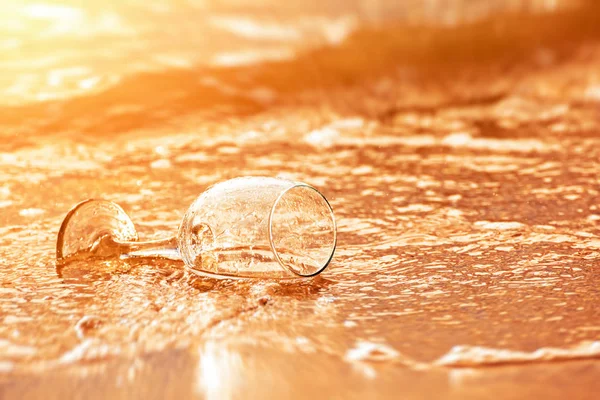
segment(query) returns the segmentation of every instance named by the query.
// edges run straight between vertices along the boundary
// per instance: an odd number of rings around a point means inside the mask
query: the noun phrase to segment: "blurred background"
[[[4,136],[18,137],[12,146],[26,141],[21,134],[37,135],[41,132],[22,126],[25,118],[48,134],[71,131],[113,134],[181,118],[193,112],[210,110],[217,116],[254,112],[274,104],[298,103],[302,97],[325,102],[333,96],[332,89],[373,83],[361,91],[385,97],[383,107],[432,104],[432,92],[416,81],[446,74],[451,85],[456,75],[473,74],[473,87],[459,91],[486,92],[476,82],[489,81],[489,75],[501,70],[512,74],[523,60],[541,67],[548,67],[574,49],[572,44],[597,37],[598,6],[594,1],[576,0],[438,0],[388,1],[382,0],[272,1],[202,0],[178,1],[61,1],[5,0],[0,6],[0,121]],[[338,107],[352,108],[351,113],[386,113],[367,104],[337,98]],[[465,65],[472,67],[474,63],[488,63],[488,71],[460,72]],[[490,83],[494,87],[504,84],[495,75]],[[429,92],[414,99],[413,90]]]
[[[597,11],[594,2],[579,0],[414,0],[401,2],[381,0],[267,1],[220,0],[86,1],[67,0],[61,1],[5,0],[0,6],[0,49],[2,53],[0,68],[0,90],[2,105],[16,105],[31,102],[53,100],[99,92],[115,86],[124,79],[144,73],[174,70],[191,70],[201,67],[214,68],[237,67],[265,62],[288,61],[313,50],[343,45],[347,41],[357,41],[363,31],[386,31],[375,40],[359,42],[352,50],[363,54],[345,54],[347,59],[332,61],[347,70],[347,63],[377,61],[366,59],[374,46],[379,53],[389,51],[397,55],[394,61],[398,65],[414,62],[409,55],[434,52],[427,42],[435,39],[439,29],[452,33],[452,28],[495,20],[492,24],[479,25],[478,34],[465,38],[462,32],[461,54],[484,47],[480,42],[491,36],[496,40],[516,40],[510,45],[520,47],[529,43],[517,43],[525,31],[536,31],[536,27],[523,26],[518,21],[533,23],[527,16],[561,12],[567,15],[576,12],[585,20],[583,10]],[[432,28],[426,33],[403,35],[409,32],[397,29]],[[318,74],[321,66],[317,58],[313,73]],[[315,78],[307,80],[309,86]]]

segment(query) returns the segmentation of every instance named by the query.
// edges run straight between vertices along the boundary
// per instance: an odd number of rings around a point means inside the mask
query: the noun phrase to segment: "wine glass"
[[[196,199],[186,212],[175,236],[161,240],[140,242],[134,224],[121,207],[112,201],[90,199],[77,204],[65,217],[58,234],[56,258],[59,264],[64,264],[76,259],[117,257],[121,258],[144,257],[158,257],[182,260],[190,271],[202,275],[221,278],[272,278],[281,279],[314,276],[323,271],[331,261],[335,250],[337,234],[335,219],[330,204],[318,190],[308,184],[282,179],[266,177],[241,177],[219,183],[209,188]]]

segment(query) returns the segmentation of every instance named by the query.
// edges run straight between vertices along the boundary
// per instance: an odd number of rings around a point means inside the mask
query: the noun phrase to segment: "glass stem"
[[[178,249],[177,242],[177,238],[174,236],[169,238],[149,241],[129,242],[118,242],[120,249],[120,258],[150,258],[155,257],[166,258],[174,260],[182,260]]]

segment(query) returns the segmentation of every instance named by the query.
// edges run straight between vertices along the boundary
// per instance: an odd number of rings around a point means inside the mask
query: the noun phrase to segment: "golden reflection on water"
[[[467,4],[459,0],[448,1],[443,5],[428,1],[411,1],[400,4],[380,0],[372,2],[357,0],[348,3],[292,1],[286,6],[267,0],[256,2],[234,1],[122,1],[6,0],[0,4],[0,49],[2,56],[0,63],[0,104],[20,104],[24,102],[60,99],[102,91],[119,83],[123,78],[145,72],[178,69],[186,70],[201,65],[228,67],[267,61],[288,60],[303,50],[323,45],[339,45],[360,26],[396,21],[416,25],[451,26],[476,22],[498,12],[529,12],[540,13],[573,8],[582,2],[575,1],[497,1]]]
[[[401,385],[409,398],[443,393],[456,397],[482,395],[485,388],[516,390],[514,382],[543,382],[527,389],[544,396],[555,392],[587,395],[597,389],[599,324],[598,262],[600,245],[598,107],[600,48],[594,2],[490,2],[467,8],[458,0],[438,14],[434,2],[414,2],[410,6],[360,2],[350,12],[347,5],[303,5],[296,8],[248,6],[250,11],[236,12],[239,3],[171,2],[23,2],[0,3],[0,93],[0,317],[0,386],[0,393],[40,395],[49,386],[58,397],[78,378],[84,395],[92,389],[119,394],[118,385],[138,395],[220,397],[245,391],[253,396],[269,394],[291,397],[340,393],[394,397]],[[304,181],[323,189],[339,220],[339,246],[332,264],[321,278],[297,284],[265,281],[228,282],[188,277],[180,264],[165,260],[109,261],[73,264],[57,273],[54,257],[56,232],[69,207],[88,197],[105,198],[123,205],[145,239],[169,236],[194,198],[212,183],[241,175],[269,175]],[[520,12],[533,6],[534,14],[504,14],[500,11]],[[480,367],[500,363],[509,365],[492,371]],[[567,365],[546,360],[584,359]],[[290,382],[304,390],[290,392]]]

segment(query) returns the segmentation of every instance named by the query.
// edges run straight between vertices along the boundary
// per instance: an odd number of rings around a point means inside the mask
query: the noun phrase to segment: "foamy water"
[[[506,349],[499,349],[475,346],[461,345],[454,346],[445,354],[430,363],[424,363],[405,357],[386,344],[362,341],[357,343],[355,347],[347,352],[345,357],[348,362],[380,362],[397,363],[418,370],[438,367],[455,368],[471,368],[491,366],[530,363],[541,363],[551,361],[560,361],[594,359],[600,357],[600,342],[596,341],[580,343],[576,346],[569,348],[544,347],[531,352],[518,351]]]

